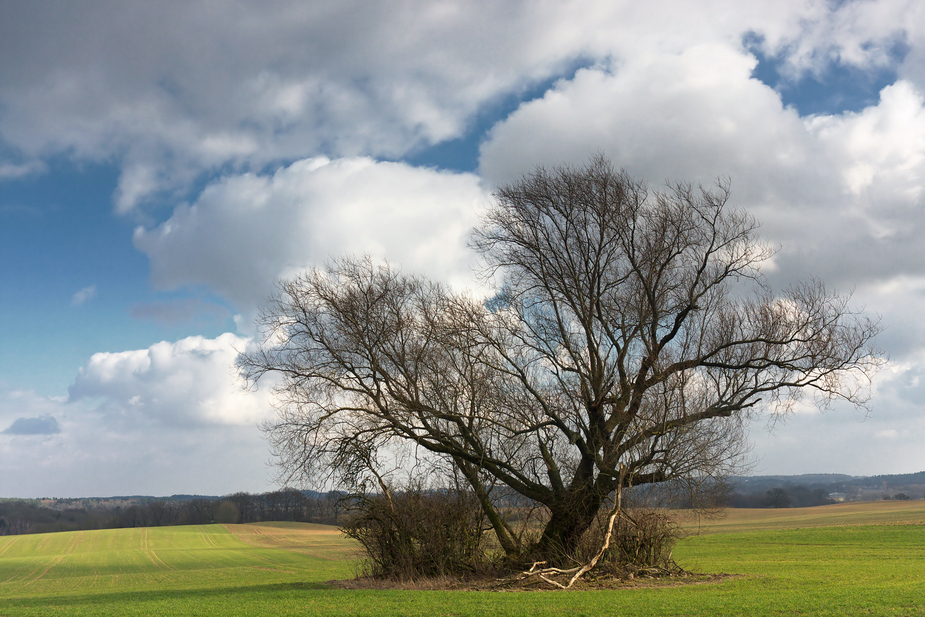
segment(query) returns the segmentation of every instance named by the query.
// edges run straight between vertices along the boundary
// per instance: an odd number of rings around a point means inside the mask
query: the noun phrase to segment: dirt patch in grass
[[[358,590],[405,590],[426,591],[439,590],[501,592],[563,591],[537,578],[522,580],[515,580],[507,578],[475,578],[462,580],[457,578],[446,577],[426,578],[414,580],[399,580],[360,577],[353,579],[328,581],[327,585],[336,588]],[[635,576],[623,578],[608,576],[588,576],[577,581],[568,591],[629,589],[642,588],[670,588],[691,585],[714,584],[727,580],[741,577],[741,575],[684,573],[661,576]]]

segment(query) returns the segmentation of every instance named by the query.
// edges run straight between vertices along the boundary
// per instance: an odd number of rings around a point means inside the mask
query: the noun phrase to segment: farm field
[[[770,509],[727,509],[720,517],[710,518],[682,517],[680,521],[683,527],[692,533],[707,534],[821,527],[891,524],[914,524],[925,526],[925,500],[909,501],[878,501],[842,503],[817,507]]]
[[[554,592],[508,592],[349,590],[329,586],[327,581],[352,577],[355,549],[335,528],[300,524],[220,525],[91,531],[0,537],[0,616],[37,615],[428,615],[773,615],[925,615],[925,501],[846,504],[796,510],[733,510],[723,519],[685,522],[688,529],[696,527],[700,533],[680,541],[675,550],[676,561],[692,571],[731,576],[681,585],[666,581],[610,590]]]

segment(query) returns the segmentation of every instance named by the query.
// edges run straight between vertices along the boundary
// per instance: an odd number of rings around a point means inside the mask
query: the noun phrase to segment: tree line
[[[278,491],[256,494],[240,492],[220,497],[157,498],[138,498],[125,505],[106,506],[102,500],[68,500],[64,507],[49,506],[40,500],[0,500],[0,536],[6,535],[114,528],[147,527],[179,525],[250,523],[266,521],[286,521],[336,524],[343,513],[343,494],[334,492],[322,493],[285,488]]]
[[[843,474],[807,474],[791,476],[759,476],[739,477],[730,479],[728,492],[723,501],[725,507],[740,508],[796,507],[809,507],[844,501],[904,500],[925,498],[925,472],[857,477]]]
[[[811,488],[801,485],[797,486],[775,487],[765,491],[755,491],[747,494],[735,493],[730,496],[728,504],[734,508],[773,508],[810,507],[837,503],[834,499],[830,498],[830,492],[822,487]]]

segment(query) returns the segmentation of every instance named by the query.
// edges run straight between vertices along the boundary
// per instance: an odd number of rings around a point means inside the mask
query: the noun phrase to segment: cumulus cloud
[[[579,71],[573,79],[561,82],[541,98],[525,104],[493,129],[481,150],[481,173],[491,182],[506,182],[530,171],[533,164],[556,164],[587,159],[588,153],[601,149],[631,171],[662,182],[666,178],[710,181],[720,174],[736,175],[759,168],[772,175],[761,180],[751,191],[768,190],[779,185],[780,175],[789,170],[797,170],[807,163],[805,130],[795,111],[783,109],[778,94],[750,76],[757,60],[734,45],[714,43],[690,47],[678,53],[649,55]]]
[[[782,284],[815,275],[841,288],[861,287],[896,276],[925,276],[925,253],[919,238],[925,230],[925,214],[922,210],[922,179],[925,175],[925,109],[921,92],[910,82],[900,81],[884,89],[877,104],[858,113],[800,118],[793,109],[782,107],[779,94],[749,75],[756,62],[746,51],[731,45],[713,44],[581,71],[539,99],[525,104],[494,128],[482,147],[481,172],[491,181],[506,182],[530,170],[531,163],[554,164],[584,160],[589,152],[603,150],[618,165],[658,186],[666,179],[709,183],[720,175],[732,180],[733,204],[748,209],[763,223],[762,234],[783,248],[775,260],[775,281]]]
[[[469,285],[472,254],[464,244],[493,183],[511,181],[537,164],[580,163],[597,150],[657,187],[666,179],[712,182],[719,174],[731,177],[734,205],[745,207],[763,221],[762,235],[783,246],[770,275],[776,286],[814,274],[842,289],[857,287],[856,300],[883,315],[888,328],[882,340],[894,359],[867,419],[842,410],[800,413],[757,447],[771,472],[819,470],[818,461],[828,455],[836,472],[889,472],[870,445],[878,434],[906,459],[895,471],[908,471],[924,432],[917,410],[925,330],[917,320],[925,294],[922,193],[925,153],[925,4],[894,0],[831,3],[807,0],[731,3],[719,0],[630,3],[590,0],[568,3],[494,2],[239,2],[231,6],[195,1],[179,6],[131,0],[114,4],[48,4],[41,2],[0,3],[0,182],[35,175],[57,156],[76,161],[115,161],[122,171],[114,195],[119,210],[128,213],[155,194],[185,195],[200,181],[206,188],[170,210],[169,220],[142,217],[133,242],[150,259],[152,283],[159,289],[205,286],[233,304],[242,333],[277,279],[345,253],[369,253],[458,286]],[[87,478],[107,476],[126,493],[259,489],[266,449],[253,425],[269,413],[265,392],[245,395],[234,382],[233,355],[247,340],[227,333],[216,339],[193,337],[130,351],[94,354],[79,371],[66,401],[0,388],[0,458],[14,464],[13,477],[35,468],[57,492],[96,492]],[[901,75],[873,105],[856,113],[802,117],[774,89],[752,77],[758,61],[742,41],[746,38],[774,60],[785,81],[822,76],[835,65]],[[577,64],[585,67],[498,123],[482,143],[479,175],[447,173],[384,162],[466,134],[475,116],[548,80],[565,75]],[[198,302],[136,304],[131,314],[165,323],[225,314]],[[60,430],[31,437],[21,431],[53,420]],[[75,306],[93,297],[90,286],[72,296]],[[807,434],[819,448],[806,449]]]
[[[914,40],[922,11],[912,3],[888,0],[834,4],[800,0],[731,4],[717,0],[678,3],[667,0],[628,5],[598,0],[569,3],[494,2],[445,2],[425,5],[407,0],[395,2],[238,2],[231,8],[198,1],[178,6],[136,1],[105,4],[48,6],[45,2],[5,3],[0,9],[0,134],[11,150],[33,161],[55,153],[97,160],[122,159],[123,171],[116,196],[119,209],[127,211],[156,191],[186,187],[202,171],[224,168],[257,169],[268,163],[317,155],[399,157],[412,150],[462,135],[478,110],[563,72],[579,58],[596,64],[674,52],[709,42],[737,42],[747,33],[759,33],[769,52],[780,56],[799,73],[836,61],[866,67],[899,61],[886,51],[897,38]]]
[[[895,363],[879,379],[868,413],[840,407],[824,414],[808,407],[767,433],[764,419],[757,420],[752,430],[759,473],[804,473],[807,469],[859,474],[875,469],[896,473],[925,467],[920,445],[925,426],[920,410],[925,394],[916,386],[925,360],[920,351],[925,343],[925,328],[917,318],[925,295],[925,252],[919,240],[925,231],[925,213],[922,209],[925,148],[923,89],[911,80],[901,80],[883,89],[876,104],[856,113],[799,117],[795,110],[782,105],[780,94],[751,76],[756,60],[733,41],[654,52],[584,69],[535,100],[524,104],[493,129],[481,149],[481,174],[492,182],[508,182],[539,164],[581,163],[594,151],[604,151],[615,163],[660,188],[665,179],[709,183],[722,174],[732,179],[732,205],[745,208],[764,223],[759,233],[782,248],[767,273],[778,290],[797,280],[814,276],[843,291],[855,290],[852,304],[882,318],[886,330],[879,342]],[[874,65],[882,56],[863,58],[844,51],[854,61]],[[889,438],[891,459],[883,460],[882,440]],[[794,64],[802,62],[795,51]]]
[[[808,250],[821,243],[828,251],[844,237],[840,233],[845,226],[855,233],[856,222],[845,223],[840,207],[844,192],[840,167],[793,109],[783,107],[779,93],[750,76],[757,60],[735,43],[693,46],[678,53],[653,54],[607,66],[585,69],[536,100],[526,103],[493,129],[481,150],[481,172],[490,182],[508,182],[531,170],[533,164],[553,165],[585,161],[591,152],[601,151],[634,176],[646,179],[653,188],[665,188],[665,181],[693,182],[709,186],[722,176],[732,181],[732,205],[746,208],[763,223],[762,235],[785,248],[774,263],[779,267],[795,247]],[[785,283],[806,271],[778,267],[778,278]]]
[[[9,427],[0,432],[0,460],[4,461],[5,480],[0,497],[103,496],[118,494],[168,495],[178,493],[223,494],[241,490],[260,492],[272,489],[272,471],[268,468],[269,450],[256,424],[272,414],[267,389],[251,392],[244,391],[232,365],[239,349],[243,349],[248,340],[227,333],[212,340],[194,336],[173,343],[163,342],[141,350],[94,354],[78,372],[67,398],[50,398],[34,392],[12,389],[0,382],[0,425]]]
[[[208,339],[198,336],[186,338],[174,343],[162,342],[141,350],[94,354],[80,370],[69,392],[69,403],[90,399],[99,401],[101,410],[115,422],[140,420],[180,426],[207,424],[254,425],[272,413],[264,392],[245,393],[234,372],[234,362],[239,350],[243,350],[248,340],[227,333],[215,339]]]
[[[232,9],[202,2],[173,6],[142,2],[48,8],[40,3],[4,4],[0,16],[0,136],[27,157],[65,151],[77,157],[101,160],[124,155],[124,168],[117,195],[119,209],[128,210],[155,190],[185,185],[199,171],[232,165],[258,168],[267,162],[316,154],[398,156],[413,148],[460,135],[480,104],[556,73],[574,59],[578,32],[569,33],[567,41],[551,47],[530,42],[534,26],[557,11],[521,5],[503,7],[490,3],[423,5],[416,2],[363,3],[343,2],[334,4],[241,2]]]
[[[134,494],[167,495],[180,493],[197,494],[225,494],[237,491],[263,492],[272,489],[272,474],[266,463],[270,455],[259,431],[251,425],[221,424],[170,425],[156,418],[136,418],[131,423],[114,418],[113,400],[105,406],[100,398],[71,400],[45,397],[34,392],[11,389],[0,382],[0,426],[10,425],[10,429],[0,432],[0,458],[4,463],[4,479],[0,496],[20,498],[102,496]]]
[[[137,228],[134,237],[135,246],[150,258],[152,282],[159,288],[170,289],[185,285],[205,285],[233,301],[241,311],[251,314],[272,293],[275,280],[346,254],[368,254],[398,263],[403,267],[464,286],[471,278],[472,253],[466,247],[467,230],[475,223],[488,198],[476,176],[415,168],[399,163],[376,162],[367,158],[337,159],[316,158],[299,161],[270,175],[243,174],[227,177],[208,186],[194,204],[178,206],[168,220],[155,228]]]
[[[841,167],[843,183],[859,209],[872,210],[876,208],[877,221],[870,220],[871,225],[884,225],[872,230],[879,236],[895,236],[907,219],[908,212],[897,212],[890,207],[918,204],[923,196],[922,179],[925,173],[925,96],[912,83],[900,80],[882,90],[879,103],[860,112],[838,116],[813,117],[808,123],[811,133],[828,147],[827,154]]]
[[[762,44],[767,54],[780,57],[784,62],[783,71],[790,80],[796,80],[808,73],[819,78],[834,63],[853,66],[863,70],[874,70],[894,64],[897,60],[897,47],[907,46],[910,39],[922,34],[922,7],[917,4],[897,0],[844,2],[837,5],[826,3],[800,3],[800,8],[786,12],[791,20],[772,20],[767,27],[755,28],[762,32]]]

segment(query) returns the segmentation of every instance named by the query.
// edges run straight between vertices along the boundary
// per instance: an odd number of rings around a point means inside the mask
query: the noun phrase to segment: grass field
[[[352,615],[696,615],[925,615],[925,502],[845,504],[800,510],[733,510],[723,519],[684,522],[700,532],[679,542],[674,555],[681,565],[696,572],[730,574],[728,578],[674,586],[668,581],[613,590],[546,592],[396,591],[338,589],[325,582],[352,576],[355,548],[332,527],[291,524],[207,526],[91,531],[0,538],[0,617],[28,615]]]

